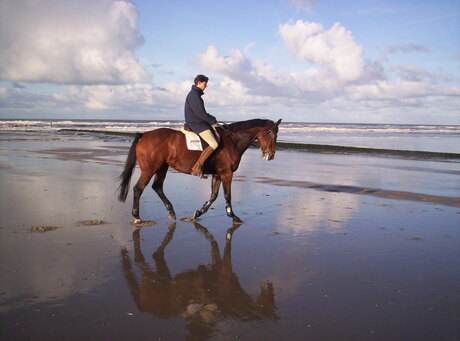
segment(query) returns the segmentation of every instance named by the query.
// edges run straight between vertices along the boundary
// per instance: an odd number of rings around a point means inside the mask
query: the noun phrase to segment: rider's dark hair
[[[207,83],[209,79],[209,78],[205,76],[200,74],[199,76],[198,74],[194,80],[194,84],[197,85],[198,85],[199,82],[205,82]]]

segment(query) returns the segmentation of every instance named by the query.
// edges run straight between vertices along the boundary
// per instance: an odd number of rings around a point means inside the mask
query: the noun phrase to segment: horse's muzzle
[[[262,155],[262,159],[269,161],[273,160],[275,155],[275,153],[273,152],[263,152]]]

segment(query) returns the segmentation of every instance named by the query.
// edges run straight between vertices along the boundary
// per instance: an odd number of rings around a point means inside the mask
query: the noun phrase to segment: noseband
[[[274,141],[274,135],[273,128],[271,128],[270,130],[269,128],[268,134],[269,140],[266,145],[265,148],[262,148],[262,145],[261,148],[264,154],[266,154],[270,151],[266,149],[273,149]],[[257,139],[259,140],[259,144],[260,142],[259,136],[262,132],[257,135]]]

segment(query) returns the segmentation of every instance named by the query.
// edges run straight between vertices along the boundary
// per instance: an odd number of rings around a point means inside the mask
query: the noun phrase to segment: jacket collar
[[[204,93],[203,90],[195,85],[192,85],[191,90],[199,91],[197,92],[201,95],[205,94]]]

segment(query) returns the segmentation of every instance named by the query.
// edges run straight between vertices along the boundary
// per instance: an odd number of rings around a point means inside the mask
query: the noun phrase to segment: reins
[[[218,126],[225,132],[227,136],[229,136],[233,135],[233,132],[229,129],[227,124],[223,123],[218,123]]]

